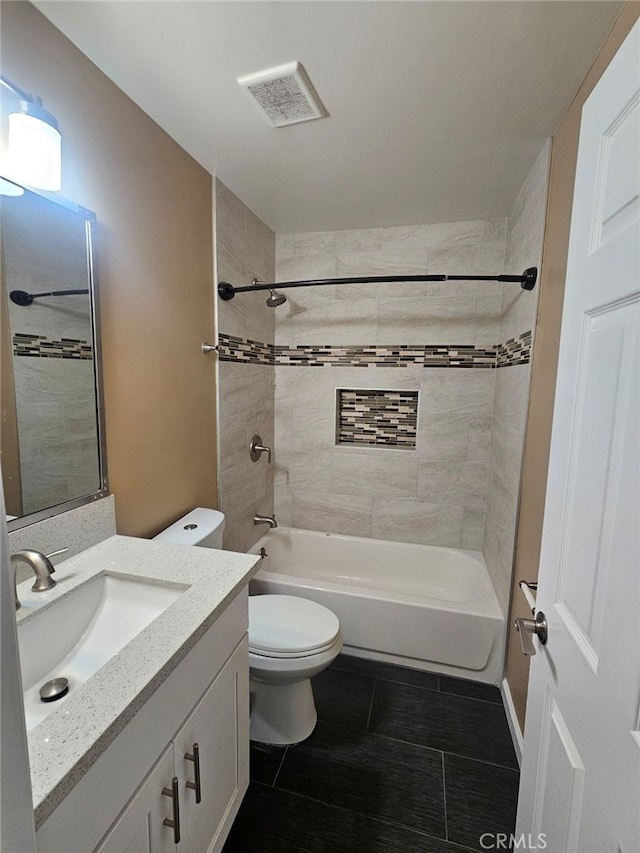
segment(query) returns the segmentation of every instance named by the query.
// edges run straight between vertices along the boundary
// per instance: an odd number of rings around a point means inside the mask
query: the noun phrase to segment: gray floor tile
[[[502,701],[500,690],[495,686],[469,680],[440,675],[440,692],[449,693],[491,702],[502,705]]]
[[[438,675],[430,672],[378,662],[343,654],[338,656],[332,667],[337,669],[369,675],[377,679],[413,685],[433,690],[438,690]]]
[[[326,722],[362,729],[366,729],[373,695],[374,679],[368,676],[346,671],[338,670],[331,667],[312,680],[315,701],[319,719]]]
[[[277,780],[277,787],[336,806],[445,838],[441,752],[379,738],[365,733],[318,723],[316,731],[306,742],[288,750]]]
[[[370,720],[369,730],[374,733],[516,769],[517,763],[503,707],[488,702],[396,684],[377,682]]]
[[[518,792],[519,772],[457,756],[445,754],[445,780],[448,836],[450,840],[466,845],[472,849],[483,850],[481,836],[485,833],[504,833],[508,835],[514,831]],[[490,843],[496,844],[493,837],[484,839],[485,848]]]
[[[405,827],[392,824],[298,795],[253,784],[248,794],[223,853],[307,853],[406,853],[461,853],[463,849],[442,839],[427,835]]]
[[[481,832],[513,832],[519,772],[498,690],[472,682],[340,655],[335,664],[313,681],[320,722],[312,738],[286,752],[280,748],[251,746],[251,785],[223,853],[452,853],[477,850]],[[371,710],[370,731],[364,730]],[[445,807],[449,836],[445,835]],[[443,787],[443,760],[447,771]]]
[[[286,748],[276,746],[258,745],[252,744],[250,751],[250,779],[266,785],[273,785],[284,756]]]

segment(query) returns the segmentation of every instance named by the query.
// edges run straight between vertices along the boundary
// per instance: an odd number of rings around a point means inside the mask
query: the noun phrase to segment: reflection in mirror
[[[22,522],[13,521],[10,528],[51,515],[106,493],[99,392],[94,282],[92,266],[95,215],[77,206],[25,190],[20,196],[1,196],[2,255],[0,385],[2,414],[0,441],[6,508],[9,517],[22,518]]]

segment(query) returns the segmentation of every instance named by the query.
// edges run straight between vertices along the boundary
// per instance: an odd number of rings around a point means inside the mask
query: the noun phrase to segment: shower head
[[[274,308],[283,304],[287,301],[286,296],[278,293],[271,288],[269,289],[270,295],[266,301],[266,305],[271,308]]]
[[[256,278],[253,278],[252,283],[253,286],[259,285],[264,289],[268,289],[270,294],[266,301],[266,305],[271,308],[274,308],[283,304],[287,301],[285,296],[276,292],[272,287],[267,287],[264,282],[261,281]]]

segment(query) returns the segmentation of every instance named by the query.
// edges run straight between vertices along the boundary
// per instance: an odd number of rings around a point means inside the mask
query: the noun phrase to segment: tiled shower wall
[[[484,551],[501,606],[507,611],[521,458],[529,379],[529,334],[534,326],[537,291],[525,292],[516,284],[451,282],[435,283],[397,283],[288,290],[288,303],[276,311],[276,510],[279,522],[303,528]],[[520,273],[528,266],[540,264],[550,146],[545,146],[507,218],[382,229],[277,235],[277,280],[390,274],[445,273],[477,274]],[[419,400],[416,448],[336,445],[336,389],[418,390]],[[431,367],[441,357],[444,364]]]
[[[401,283],[349,285],[287,291],[288,303],[276,312],[276,509],[279,522],[299,527],[394,540],[475,549],[482,548],[494,385],[497,370],[482,366],[458,367],[422,366],[439,355],[437,349],[425,355],[424,345],[441,345],[444,364],[455,362],[463,352],[476,351],[479,366],[486,360],[495,365],[495,355],[482,355],[498,342],[501,319],[501,286],[493,282]],[[463,222],[327,233],[277,235],[277,280],[346,276],[432,273],[495,274],[503,271],[507,223],[504,218]],[[416,448],[336,445],[335,393],[337,388],[419,391]],[[305,347],[351,346],[351,366],[300,367],[281,364],[280,347]],[[380,364],[368,366],[368,355],[356,347],[375,353]],[[424,354],[408,361],[405,347]]]
[[[530,382],[530,363],[497,370],[493,410],[483,551],[501,607],[506,610],[510,591],[522,458]],[[542,150],[513,205],[509,216],[505,260],[505,268],[518,270],[541,265],[550,157],[550,142]],[[514,336],[524,329],[534,329],[538,289],[528,292],[503,285],[500,336],[503,340]]]
[[[264,306],[264,292],[218,303],[220,342],[221,507],[227,514],[226,547],[245,551],[263,533],[251,524],[254,512],[271,512],[274,500],[278,523],[295,527],[484,551],[501,606],[506,610],[510,579],[520,467],[528,393],[530,340],[538,292],[526,293],[516,284],[467,282],[397,283],[287,290],[287,303],[274,311]],[[277,235],[277,280],[367,275],[434,273],[493,275],[540,264],[550,146],[545,146],[507,218],[366,230]],[[419,392],[415,449],[404,446],[336,444],[336,396],[339,390]],[[274,279],[273,234],[225,187],[217,181],[218,278],[240,284]],[[275,451],[273,466],[249,462],[247,445],[256,430]]]
[[[273,512],[274,490],[274,465],[268,465],[265,455],[256,464],[250,460],[248,446],[253,434],[258,432],[266,445],[274,446],[274,366],[269,364],[241,363],[219,359],[219,410],[218,417],[220,450],[219,481],[220,508],[226,515],[224,548],[246,552],[266,530],[253,524],[253,517],[256,513],[269,514]],[[250,284],[253,278],[272,282],[275,275],[275,237],[272,231],[223,184],[216,179],[216,204],[217,280],[227,280],[237,285]],[[231,301],[217,300],[217,318],[220,341],[228,336],[274,344],[274,311],[266,307],[264,292],[245,294]]]

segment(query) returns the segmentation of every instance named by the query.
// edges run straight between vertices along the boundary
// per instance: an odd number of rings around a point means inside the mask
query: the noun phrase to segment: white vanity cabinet
[[[166,800],[161,793],[164,787],[172,777],[174,767],[173,750],[170,745],[163,753],[157,763],[104,840],[98,849],[99,853],[175,853],[176,849],[172,830],[163,823],[165,816],[170,813]]]
[[[181,793],[180,797],[182,849],[195,853],[220,850],[248,783],[249,760],[248,747],[249,708],[248,642],[245,638],[174,739],[174,760]],[[200,802],[197,801],[197,774],[198,766],[200,779]]]
[[[249,689],[246,586],[144,705],[36,833],[38,853],[187,853],[219,853],[248,786],[249,764]],[[163,821],[174,821],[174,806],[171,793],[173,777],[177,778],[180,840],[176,845],[173,828]]]
[[[220,850],[228,829],[226,817],[234,815],[243,791],[248,769],[245,744],[239,743],[248,726],[248,684],[246,676],[248,649],[245,639],[237,648],[199,702],[100,845],[96,853],[165,853],[176,850],[175,837],[176,829],[166,824],[165,820],[175,823],[172,784],[172,778],[177,778],[177,821],[180,839],[176,849],[196,853]]]

